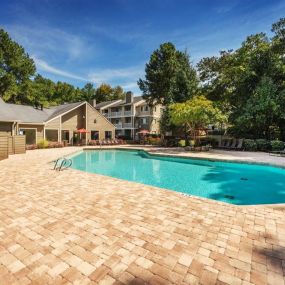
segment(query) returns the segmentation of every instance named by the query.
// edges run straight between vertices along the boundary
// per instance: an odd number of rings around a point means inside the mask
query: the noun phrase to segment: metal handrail
[[[64,169],[66,169],[72,166],[73,161],[70,159],[64,158],[60,158],[55,161],[54,170],[56,170],[60,171]],[[60,166],[58,166],[59,161],[61,161]]]

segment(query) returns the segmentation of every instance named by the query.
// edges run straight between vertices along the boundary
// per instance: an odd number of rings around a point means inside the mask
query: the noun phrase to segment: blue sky
[[[0,26],[10,33],[12,38],[24,46],[29,55],[34,58],[38,72],[44,76],[56,81],[65,81],[80,87],[88,82],[92,82],[97,86],[103,82],[113,85],[120,85],[138,95],[141,94],[136,83],[139,78],[144,76],[144,67],[154,49],[164,42],[171,41],[181,50],[187,49],[195,65],[202,57],[216,55],[218,51],[224,49],[237,48],[247,35],[259,32],[270,32],[271,24],[285,15],[285,0],[164,0],[61,0],[0,0]]]

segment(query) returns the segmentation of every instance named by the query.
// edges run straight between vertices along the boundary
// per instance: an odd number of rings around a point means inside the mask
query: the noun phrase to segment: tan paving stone
[[[105,284],[137,284],[218,285],[233,284],[244,285],[273,284],[284,285],[285,267],[285,205],[271,206],[237,206],[195,197],[186,197],[174,192],[127,181],[91,174],[70,169],[61,173],[53,171],[49,161],[79,149],[71,146],[70,148],[29,151],[25,154],[12,156],[7,160],[0,161],[0,284],[45,284],[49,285],[64,284],[92,285]],[[196,154],[170,150],[175,153],[184,156],[191,156],[230,159],[284,163],[285,158],[274,159],[263,154],[248,154],[241,152],[213,152]],[[166,153],[165,149],[153,150]]]

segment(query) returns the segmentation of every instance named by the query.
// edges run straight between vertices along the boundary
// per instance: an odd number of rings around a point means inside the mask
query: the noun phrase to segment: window
[[[144,118],[139,119],[141,120],[140,123],[143,124],[147,124],[147,120],[148,119]]]
[[[58,130],[56,129],[46,129],[45,132],[45,136],[46,140],[53,142],[58,142]]]
[[[99,131],[91,131],[91,140],[98,140],[99,138]]]
[[[105,131],[105,139],[112,139],[112,131]]]
[[[19,132],[19,134],[27,136],[26,137],[26,144],[29,145],[36,144],[36,129],[20,129]]]
[[[149,110],[149,106],[145,105],[146,106],[142,106],[141,109],[142,112],[147,112]]]

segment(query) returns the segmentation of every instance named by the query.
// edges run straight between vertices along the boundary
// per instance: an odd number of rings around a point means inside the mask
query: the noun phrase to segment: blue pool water
[[[73,163],[72,167],[79,170],[104,175],[155,186],[193,195],[217,200],[239,205],[269,204],[285,202],[285,170],[280,168],[268,166],[248,164],[200,160],[158,156],[154,155],[150,155],[143,151],[111,150],[97,150],[95,151],[84,151],[72,157]]]

